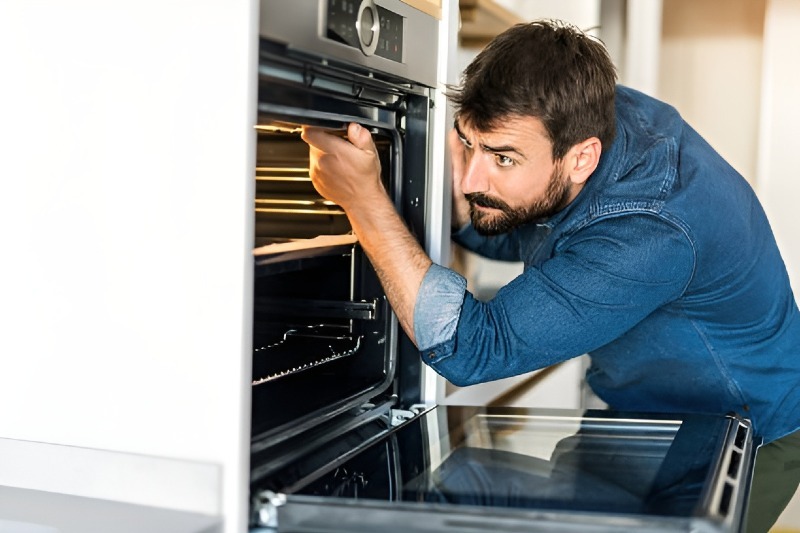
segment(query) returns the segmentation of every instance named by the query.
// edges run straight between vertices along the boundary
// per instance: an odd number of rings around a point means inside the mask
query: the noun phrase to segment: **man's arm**
[[[380,165],[370,133],[356,123],[348,126],[348,141],[330,134],[319,128],[303,127],[302,139],[310,145],[310,173],[314,186],[322,196],[343,208],[360,243],[374,267],[401,326],[412,341],[416,343],[414,332],[414,308],[422,281],[432,262],[408,230],[397,212],[380,179]]]

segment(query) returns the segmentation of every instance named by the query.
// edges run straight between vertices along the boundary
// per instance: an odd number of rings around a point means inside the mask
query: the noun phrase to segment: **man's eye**
[[[464,137],[463,136],[459,136],[459,138],[463,145],[468,148],[472,148],[472,144]]]
[[[509,167],[514,165],[514,160],[507,156],[500,154],[495,154],[495,157],[497,165],[503,167]]]

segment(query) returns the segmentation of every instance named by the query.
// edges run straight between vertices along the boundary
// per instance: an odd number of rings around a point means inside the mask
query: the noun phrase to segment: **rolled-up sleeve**
[[[414,314],[414,332],[418,348],[424,355],[428,352],[453,340],[459,320],[461,308],[466,292],[467,282],[464,277],[453,271],[433,263],[424,277],[416,300]]]

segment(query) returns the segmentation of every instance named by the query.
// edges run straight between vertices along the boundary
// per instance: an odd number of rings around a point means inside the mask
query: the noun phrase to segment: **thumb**
[[[356,123],[350,123],[348,127],[348,140],[356,147],[363,150],[375,151],[370,132],[365,128]]]

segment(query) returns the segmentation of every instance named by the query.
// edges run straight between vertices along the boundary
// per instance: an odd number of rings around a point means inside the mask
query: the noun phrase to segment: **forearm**
[[[416,344],[414,332],[414,310],[420,286],[424,277],[432,262],[419,244],[408,230],[387,195],[382,194],[357,209],[352,209],[348,214],[353,229],[377,273],[389,301],[401,326],[412,341]]]

